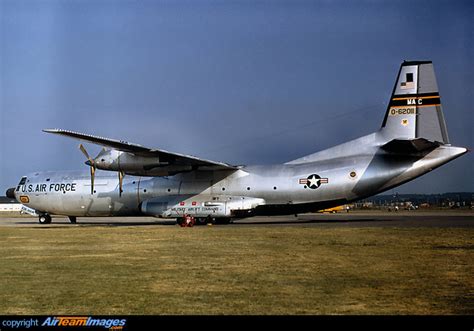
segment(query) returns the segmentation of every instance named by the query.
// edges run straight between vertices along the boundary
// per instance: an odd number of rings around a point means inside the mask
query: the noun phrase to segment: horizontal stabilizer
[[[434,149],[440,146],[440,144],[436,142],[432,142],[427,140],[423,138],[419,138],[415,139],[411,139],[407,140],[397,139],[392,140],[381,147],[386,151],[394,153],[401,153],[405,154],[416,153]]]

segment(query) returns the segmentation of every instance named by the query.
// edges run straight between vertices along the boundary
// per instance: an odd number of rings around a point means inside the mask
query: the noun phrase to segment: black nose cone
[[[7,188],[6,195],[7,197],[13,199],[15,199],[15,194],[14,196],[15,188],[9,188],[8,190]]]

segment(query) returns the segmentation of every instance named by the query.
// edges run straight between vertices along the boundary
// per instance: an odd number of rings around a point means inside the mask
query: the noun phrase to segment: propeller
[[[119,177],[119,195],[121,198],[122,191],[123,193],[122,187],[123,183],[123,179],[125,175],[125,173],[123,171],[119,171],[118,173]]]
[[[86,157],[87,159],[88,160],[84,163],[90,166],[91,182],[91,194],[95,193],[94,192],[94,183],[96,167],[94,159],[91,158],[86,150],[82,144],[81,145],[80,143],[79,148]]]
[[[95,177],[96,165],[95,160],[91,158],[84,146],[80,143],[79,148],[86,157],[87,159],[88,160],[84,163],[86,164],[90,167],[91,179],[91,194],[95,193],[94,192],[94,181]],[[125,175],[125,172],[120,170],[119,172],[118,170],[119,182],[119,196],[121,196],[123,191],[122,186],[123,188],[123,179]],[[105,149],[103,149],[103,152],[105,152]]]

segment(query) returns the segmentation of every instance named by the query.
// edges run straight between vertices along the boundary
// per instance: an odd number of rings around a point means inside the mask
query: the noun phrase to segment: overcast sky
[[[453,145],[473,148],[474,34],[474,2],[470,1],[107,1],[0,1],[0,194],[17,183],[22,175],[35,171],[87,169],[77,141],[40,132],[44,128],[57,127],[114,138],[233,164],[265,164],[282,163],[379,130],[399,66],[404,59],[433,61],[437,77],[450,139]],[[472,152],[412,182],[390,191],[404,193],[437,193],[457,191],[474,191],[472,175],[474,158]],[[97,146],[86,145],[92,154],[98,152]]]

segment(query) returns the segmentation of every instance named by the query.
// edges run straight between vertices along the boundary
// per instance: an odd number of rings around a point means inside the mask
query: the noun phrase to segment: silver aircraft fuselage
[[[175,218],[188,214],[197,217],[217,217],[221,218],[279,214],[293,214],[309,212],[340,205],[376,194],[418,177],[465,153],[467,149],[448,146],[440,146],[427,153],[399,155],[386,152],[380,147],[387,142],[378,132],[312,155],[306,158],[279,165],[244,166],[234,171],[193,171],[166,177],[125,176],[121,197],[118,191],[118,180],[116,174],[104,172],[96,177],[94,194],[90,193],[91,184],[89,174],[84,171],[44,172],[29,174],[25,183],[16,187],[15,197],[37,211],[70,216],[127,216],[146,215]]]

